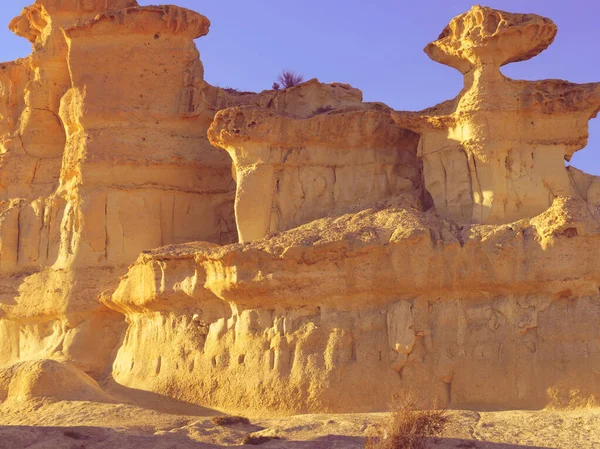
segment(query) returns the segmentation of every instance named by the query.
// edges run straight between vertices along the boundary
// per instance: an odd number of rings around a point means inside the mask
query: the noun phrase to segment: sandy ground
[[[260,445],[265,448],[307,448],[321,449],[364,448],[364,437],[373,433],[388,414],[305,415],[272,419],[253,418],[249,424],[222,426],[212,423],[212,417],[222,415],[215,411],[188,404],[177,402],[145,392],[112,390],[111,394],[120,400],[116,403],[104,403],[80,401],[47,402],[33,401],[23,403],[7,402],[0,406],[0,449],[161,449],[216,448],[239,446],[248,434],[279,437]],[[600,409],[576,411],[521,411],[489,412],[453,411],[451,424],[442,438],[428,442],[431,448],[490,449],[546,448],[575,449],[600,448]]]

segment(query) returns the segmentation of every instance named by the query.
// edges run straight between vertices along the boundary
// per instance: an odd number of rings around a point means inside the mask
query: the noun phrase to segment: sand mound
[[[82,371],[70,364],[51,360],[40,360],[20,363],[0,371],[0,400],[10,402],[25,402],[33,400],[58,401],[77,401],[114,402],[113,398],[102,390],[96,381]]]

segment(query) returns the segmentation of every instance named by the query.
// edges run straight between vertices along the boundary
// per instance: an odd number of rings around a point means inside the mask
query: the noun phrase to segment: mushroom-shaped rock
[[[563,162],[587,144],[588,121],[600,111],[600,83],[578,85],[560,80],[547,80],[535,82],[510,80],[502,75],[499,66],[533,57],[547,47],[554,38],[556,27],[550,20],[535,15],[511,14],[477,6],[452,21],[437,41],[427,46],[426,51],[432,59],[458,69],[464,74],[465,86],[457,98],[420,112],[395,112],[393,116],[398,125],[421,133],[419,156],[423,159],[425,184],[440,215],[464,223],[501,224],[536,215],[548,208],[557,196],[578,196]]]
[[[208,18],[191,10],[171,5],[137,7],[108,11],[95,17],[92,21],[82,25],[76,25],[65,30],[68,37],[73,37],[85,35],[112,34],[128,35],[133,34],[143,34],[157,36],[156,39],[160,39],[160,33],[170,34],[191,39],[199,38],[208,34],[210,23]]]
[[[139,5],[136,0],[37,0],[35,5],[40,5],[44,7],[46,11],[52,15],[54,14],[78,12],[92,12],[98,14],[110,10],[118,10]]]
[[[34,4],[23,9],[20,15],[16,17],[10,22],[9,27],[15,34],[26,38],[33,43],[39,38],[50,33],[44,31],[51,22],[56,22],[61,25],[70,25],[77,20],[88,20],[92,18],[96,15],[104,12],[138,6],[137,0],[37,0]]]
[[[469,11],[453,19],[443,31],[437,40],[431,43],[425,48],[425,52],[434,60],[443,64],[448,65],[466,73],[474,67],[489,64],[498,67],[513,62],[522,61],[532,58],[544,50],[552,43],[557,32],[557,27],[551,20],[534,14],[515,14],[476,5]]]

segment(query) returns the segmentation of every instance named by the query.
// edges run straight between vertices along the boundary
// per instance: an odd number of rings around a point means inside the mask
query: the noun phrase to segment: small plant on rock
[[[249,419],[239,416],[217,416],[212,418],[213,424],[220,426],[228,426],[240,424],[246,424],[244,425],[250,424]]]
[[[450,421],[450,417],[447,410],[439,407],[436,402],[431,408],[420,407],[413,392],[404,393],[398,400],[394,411],[378,436],[367,438],[365,449],[427,449],[427,439],[440,436]]]
[[[279,75],[275,84],[285,89],[301,84],[304,80],[304,76],[295,73],[295,71],[283,70],[280,75]]]
[[[314,111],[314,115],[318,115],[327,113],[333,110],[334,108],[331,106],[322,106],[320,107]]]
[[[279,440],[282,438],[275,436],[267,436],[255,435],[248,434],[242,441],[241,445],[261,445],[269,442],[275,440]]]
[[[85,436],[78,432],[73,430],[66,430],[62,433],[67,437],[76,440],[88,439]]]

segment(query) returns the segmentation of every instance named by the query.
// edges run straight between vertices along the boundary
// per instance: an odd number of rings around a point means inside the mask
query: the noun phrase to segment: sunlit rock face
[[[381,103],[363,103],[361,91],[345,84],[310,81],[283,90],[248,93],[208,85],[194,40],[209,33],[209,19],[177,5],[140,7],[134,1],[40,0],[11,22],[11,30],[33,42],[32,56],[0,65],[0,401],[29,399],[111,401],[100,388],[107,377],[125,386],[197,404],[252,415],[386,410],[393,395],[412,388],[426,400],[439,399],[451,407],[480,409],[544,407],[548,391],[579,389],[582,395],[600,394],[600,264],[600,178],[565,166],[563,161],[586,144],[588,120],[600,110],[598,84],[577,85],[557,80],[529,82],[506,79],[500,72],[501,65],[534,57],[552,43],[557,29],[550,19],[477,7],[453,20],[437,40],[425,48],[431,58],[462,71],[466,86],[457,98],[421,112],[394,111]]]
[[[200,243],[166,247],[142,254],[107,304],[128,317],[128,329],[115,361],[112,374],[119,383],[200,404],[244,413],[302,413],[386,410],[391,396],[406,389],[414,389],[429,400],[439,399],[457,409],[540,408],[548,402],[547,388],[580,389],[585,396],[600,392],[597,371],[600,367],[597,320],[600,315],[599,272],[596,255],[600,247],[600,209],[581,200],[560,198],[541,216],[504,226],[474,225],[466,228],[411,206],[404,198],[354,213],[325,218],[255,242],[222,247]]]
[[[99,216],[73,216],[76,187],[61,182],[61,176],[76,168],[64,158],[68,132],[60,112],[62,100],[72,86],[67,42],[63,28],[90,20],[97,14],[109,10],[137,5],[135,1],[39,1],[26,9],[10,23],[10,30],[32,42],[32,54],[26,58],[0,65],[0,113],[2,118],[0,128],[0,271],[2,275],[2,286],[0,325],[0,365],[47,357],[75,361],[79,367],[92,373],[105,372],[113,346],[117,343],[123,319],[98,303],[97,294],[111,285],[118,270],[114,266],[98,267],[98,257],[91,263],[75,263],[76,255],[84,244],[78,239],[86,227],[84,220],[93,221]]]
[[[563,163],[588,143],[588,121],[600,111],[600,83],[578,85],[560,80],[545,80],[536,82],[511,80],[502,75],[500,67],[509,63],[530,59],[548,47],[554,39],[557,29],[551,20],[531,14],[512,14],[476,5],[468,12],[453,19],[437,40],[427,46],[424,51],[434,60],[460,70],[464,74],[465,87],[456,98],[420,112],[398,112],[394,116],[397,123],[420,133],[422,137],[419,154],[423,161],[426,188],[432,196],[439,215],[464,223],[502,224],[538,214],[549,207],[555,197],[562,196],[579,196]]]
[[[261,239],[272,232],[288,230],[318,218],[360,210],[376,202],[401,194],[412,195],[417,203],[423,198],[421,164],[417,157],[418,135],[396,125],[391,117],[391,110],[379,104],[361,104],[359,92],[346,86],[334,85],[322,92],[328,96],[321,101],[329,107],[293,113],[279,113],[259,107],[249,106],[224,110],[219,113],[209,131],[209,137],[214,145],[226,149],[232,158],[236,172],[237,191],[236,198],[236,221],[241,242]],[[314,81],[289,89],[291,93],[302,96],[319,86]]]
[[[202,66],[193,39],[208,33],[209,20],[200,14],[173,6],[139,8],[134,0],[60,1],[38,1],[10,23],[11,30],[33,42],[32,56],[0,65],[0,269],[2,280],[0,324],[0,365],[47,357],[74,362],[77,366],[94,375],[110,371],[111,355],[123,329],[125,319],[104,306],[99,300],[101,292],[113,289],[142,249],[199,239],[219,243],[233,242],[236,236],[233,206],[235,189],[229,157],[209,144],[205,133],[215,112],[213,104],[238,104],[240,98],[204,83]]]

